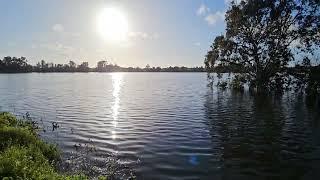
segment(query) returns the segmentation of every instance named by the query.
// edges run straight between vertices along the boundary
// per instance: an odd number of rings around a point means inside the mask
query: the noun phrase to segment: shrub
[[[55,163],[59,160],[60,155],[56,146],[47,143],[43,141],[38,137],[35,124],[30,118],[23,120],[18,119],[10,113],[0,113],[0,179],[5,179],[7,180],[16,179],[53,180],[84,180],[89,178],[83,175],[76,175],[68,176],[59,174],[54,167]]]
[[[0,151],[3,151],[8,148],[12,146],[17,146],[28,147],[33,146],[37,147],[40,151],[50,162],[51,163],[57,162],[59,159],[59,154],[58,150],[54,145],[48,144],[43,141],[32,132],[26,128],[16,127],[3,127],[1,128],[0,129]]]
[[[246,82],[245,78],[244,77],[239,75],[235,75],[235,76],[230,85],[230,86],[233,90],[242,91],[244,90],[244,85]]]
[[[54,168],[50,165],[48,161],[39,149],[38,147],[32,146],[27,147],[11,146],[5,151],[0,155],[0,178],[4,178],[7,177],[15,179],[57,179],[58,174],[54,172]]]
[[[16,117],[11,114],[6,112],[2,112],[1,114],[0,112],[0,128],[6,126],[15,126],[17,125],[17,121]]]

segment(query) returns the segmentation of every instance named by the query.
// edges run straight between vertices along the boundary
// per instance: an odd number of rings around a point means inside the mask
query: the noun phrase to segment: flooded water
[[[88,150],[84,161],[80,161],[74,164],[89,163],[96,167],[93,174],[105,174],[106,169],[114,169],[119,172],[123,169],[128,169],[139,179],[288,179],[320,179],[320,110],[315,107],[306,106],[303,97],[286,93],[283,97],[254,97],[246,93],[235,93],[207,88],[206,73],[52,73],[42,74],[32,73],[30,74],[0,74],[0,111],[9,111],[20,115],[28,112],[45,127],[46,131],[40,135],[51,142],[57,143],[64,152],[64,160],[73,158],[73,153],[82,148]],[[114,158],[115,166],[111,167],[103,162],[110,157]],[[52,132],[52,122],[57,122],[59,127]],[[127,178],[119,174],[118,178]]]

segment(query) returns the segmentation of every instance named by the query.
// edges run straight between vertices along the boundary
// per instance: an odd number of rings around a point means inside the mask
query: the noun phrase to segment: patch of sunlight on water
[[[120,104],[119,106],[120,100],[120,93],[122,82],[123,77],[123,73],[113,73],[112,76],[112,81],[113,91],[112,93],[114,98],[114,102],[112,108],[112,114],[113,120],[112,122],[113,126],[112,135],[112,139],[116,139],[117,138],[116,129],[117,131],[118,119],[119,112]]]

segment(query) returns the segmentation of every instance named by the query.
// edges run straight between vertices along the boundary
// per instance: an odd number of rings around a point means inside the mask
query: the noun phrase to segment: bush
[[[42,179],[53,180],[57,179],[60,180],[83,180],[88,178],[83,175],[67,176],[59,174],[54,167],[60,156],[57,147],[43,141],[38,137],[35,123],[28,118],[25,120],[18,120],[16,117],[9,113],[0,113],[0,179],[34,179],[38,180]]]
[[[228,82],[224,81],[220,82],[220,80],[217,84],[217,85],[221,90],[225,90],[227,88],[228,84]]]
[[[17,121],[16,117],[9,113],[3,112],[1,113],[0,114],[0,128],[4,127],[5,126],[16,126],[18,121]]]
[[[244,85],[246,82],[245,78],[244,77],[239,75],[235,75],[235,76],[230,85],[230,87],[234,90],[239,91],[243,91],[244,89]]]
[[[28,147],[32,146],[37,147],[40,151],[50,162],[51,163],[57,162],[59,159],[59,154],[58,150],[54,145],[48,144],[41,140],[40,139],[39,137],[35,136],[33,132],[32,132],[26,128],[14,127],[3,127],[1,128],[0,129],[0,151],[3,151],[8,148],[12,146],[17,146]]]
[[[58,175],[54,170],[54,168],[50,165],[48,161],[39,149],[38,147],[32,146],[27,147],[19,146],[11,146],[5,151],[0,155],[0,179],[6,177],[17,179],[57,179]]]

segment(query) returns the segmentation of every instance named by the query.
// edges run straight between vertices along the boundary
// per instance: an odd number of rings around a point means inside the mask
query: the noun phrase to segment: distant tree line
[[[33,68],[32,66],[28,64],[27,59],[24,57],[19,58],[13,57],[7,56],[9,57],[5,57],[1,60],[0,61],[0,72],[5,73],[16,72],[20,72],[24,73],[25,72],[30,72],[34,69]]]
[[[73,61],[69,61],[69,63],[65,64],[55,64],[51,62],[47,62],[43,59],[34,66],[29,64],[25,57],[19,57],[21,58],[7,56],[0,60],[0,73],[16,73],[39,72],[205,72],[205,68],[201,66],[202,67],[186,67],[182,66],[180,67],[176,66],[172,67],[173,66],[162,68],[164,67],[151,67],[150,65],[146,65],[144,68],[138,67],[122,67],[115,64],[109,63],[108,61],[104,60],[97,62],[97,66],[93,68],[89,67],[89,62],[82,62],[81,64],[77,64]]]

